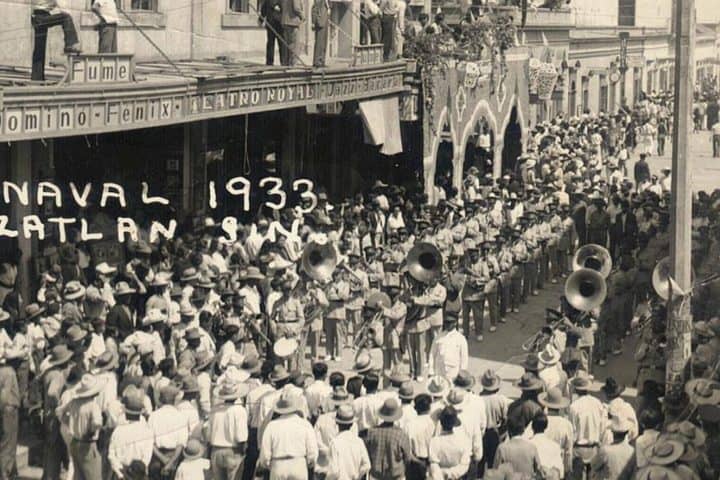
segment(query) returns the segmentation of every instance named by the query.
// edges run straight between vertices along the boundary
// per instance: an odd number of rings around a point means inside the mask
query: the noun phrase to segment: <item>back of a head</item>
[[[421,393],[415,397],[414,402],[414,408],[418,414],[425,414],[429,412],[432,403],[432,399],[430,395],[426,393]]]
[[[358,398],[361,395],[363,383],[363,378],[359,376],[355,376],[348,379],[347,383],[346,388],[349,394],[353,395],[354,398]]]
[[[330,373],[328,384],[333,388],[337,386],[344,386],[346,381],[345,376],[342,372],[336,372],[338,371]]]
[[[543,433],[546,429],[548,425],[548,419],[545,413],[539,413],[533,418],[532,423],[532,428],[534,433],[537,434]]]
[[[377,374],[373,373],[368,373],[364,378],[362,383],[365,388],[367,393],[373,393],[377,391],[379,384],[379,378]]]
[[[508,431],[510,436],[513,437],[518,436],[523,434],[527,426],[523,423],[521,419],[517,418],[508,418]]]
[[[313,377],[317,380],[321,380],[325,378],[327,374],[328,368],[327,364],[323,362],[318,362],[312,365],[312,369]]]

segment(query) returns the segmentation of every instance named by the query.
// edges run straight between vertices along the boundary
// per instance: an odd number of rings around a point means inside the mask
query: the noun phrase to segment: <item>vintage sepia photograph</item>
[[[0,0],[0,480],[720,480],[720,0]]]

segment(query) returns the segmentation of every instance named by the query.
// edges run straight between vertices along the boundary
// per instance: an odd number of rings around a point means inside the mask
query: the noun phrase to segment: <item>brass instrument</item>
[[[720,278],[720,274],[716,274],[710,275],[704,279],[695,281],[694,276],[694,271],[690,271],[693,285],[688,291],[683,291],[671,275],[671,268],[670,257],[668,256],[660,260],[655,267],[652,273],[652,282],[653,288],[659,297],[666,301],[670,299],[670,291],[671,287],[673,296],[685,296],[691,293],[694,288],[703,286],[716,281]]]
[[[304,272],[309,276],[315,280],[322,282],[326,281],[331,278],[333,273],[337,266],[338,262],[337,254],[335,249],[330,243],[322,244],[315,242],[311,242],[304,248],[301,260],[301,265]]]
[[[406,260],[406,267],[411,277],[421,283],[428,283],[441,275],[443,266],[443,259],[440,251],[435,245],[425,242],[420,242],[413,247],[408,254]]]
[[[544,334],[543,331],[546,328],[544,327],[537,332],[526,340],[521,346],[523,351],[530,352],[538,352],[539,342],[542,338]],[[551,324],[545,326],[549,326],[552,331],[553,331],[561,325],[567,320],[563,317]]]
[[[574,255],[572,263],[573,271],[577,271],[581,269],[591,269],[599,272],[604,280],[608,277],[612,269],[613,264],[611,256],[608,250],[600,245],[592,244],[588,244],[578,249]]]
[[[574,308],[582,312],[586,312],[594,309],[598,307],[604,302],[607,295],[607,287],[605,279],[599,271],[591,268],[581,268],[572,273],[568,278],[565,285],[565,296],[569,304]]]

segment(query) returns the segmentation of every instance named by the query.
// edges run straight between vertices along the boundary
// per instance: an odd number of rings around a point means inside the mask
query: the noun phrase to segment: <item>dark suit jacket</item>
[[[282,8],[281,22],[283,26],[290,26],[299,27],[302,23],[305,17],[303,9],[303,5],[301,0],[281,0],[281,10]]]
[[[134,327],[132,319],[123,306],[117,304],[112,307],[108,313],[106,321],[107,325],[114,327],[118,330],[120,338],[123,339],[134,331]]]
[[[650,180],[650,172],[649,165],[645,162],[638,161],[635,165],[634,170],[634,174],[636,185],[646,180]]]
[[[325,28],[328,26],[329,12],[327,0],[314,0],[311,12],[312,24],[314,30]]]
[[[622,219],[623,213],[618,213],[615,217],[615,221],[612,234],[615,239],[617,239],[618,244],[631,249],[636,247],[638,232],[638,226],[636,217],[634,213],[628,211],[624,224]]]
[[[260,8],[260,12],[261,16],[271,22],[280,23],[282,16],[281,9],[282,11],[282,0],[263,0]]]

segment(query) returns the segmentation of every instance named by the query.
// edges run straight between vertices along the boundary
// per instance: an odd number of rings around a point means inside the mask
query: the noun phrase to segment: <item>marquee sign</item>
[[[4,106],[0,111],[0,141],[67,136],[160,126],[204,119],[351,100],[398,93],[404,90],[403,77],[404,65],[394,71],[377,71],[348,74],[343,72],[334,78],[330,76],[308,79],[286,79],[273,85],[262,85],[255,82],[236,87],[228,86],[199,88],[195,85],[164,89],[129,89],[120,95],[108,95],[106,91],[94,92],[86,98],[58,89],[57,94],[19,103],[9,101],[6,93]],[[88,78],[87,63],[78,68],[78,77]]]
[[[97,83],[128,83],[134,80],[134,66],[133,55],[129,54],[84,54],[80,55],[68,55],[68,70],[66,78],[66,82],[72,84]]]

